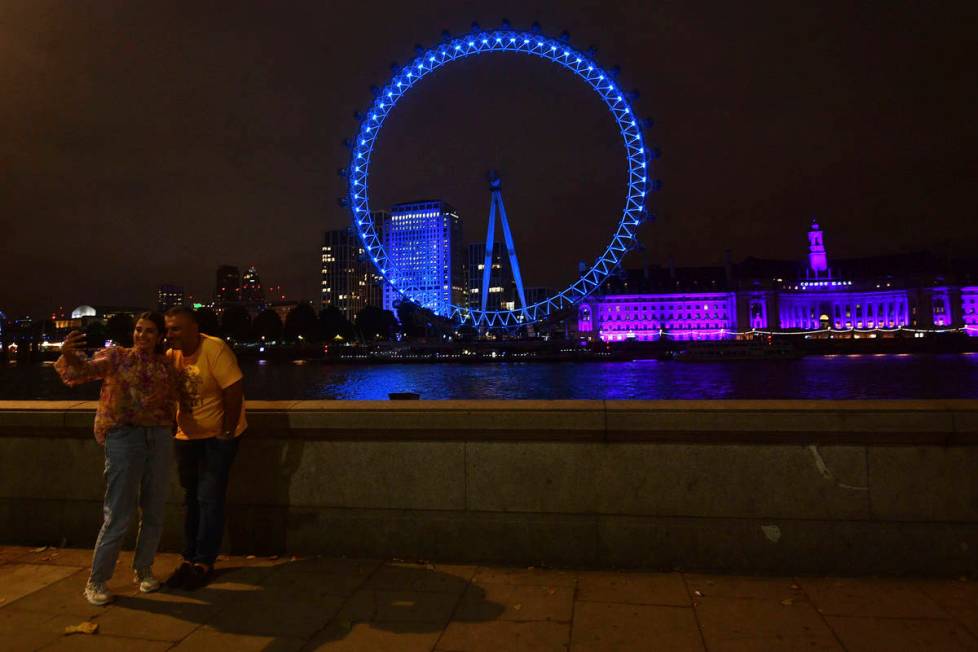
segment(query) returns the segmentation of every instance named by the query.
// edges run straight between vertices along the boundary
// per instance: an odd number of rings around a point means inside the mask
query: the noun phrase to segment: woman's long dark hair
[[[159,334],[159,339],[154,349],[154,353],[161,354],[165,352],[165,321],[163,315],[154,311],[149,311],[141,313],[137,316],[133,326],[140,320],[147,320],[153,322],[157,327]]]

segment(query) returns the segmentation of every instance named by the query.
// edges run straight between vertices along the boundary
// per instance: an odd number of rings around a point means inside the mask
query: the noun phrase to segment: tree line
[[[398,338],[445,338],[460,335],[473,335],[476,331],[467,327],[460,328],[451,321],[411,302],[402,302],[396,306],[396,313],[374,306],[365,306],[351,322],[335,305],[328,305],[317,313],[309,303],[300,303],[288,312],[284,322],[276,311],[267,309],[252,317],[246,309],[240,306],[229,306],[220,315],[208,308],[200,308],[195,311],[202,332],[236,342],[282,342],[287,343],[310,342],[331,342],[339,338],[345,341],[367,343],[394,340]],[[89,342],[94,343],[110,340],[124,346],[132,346],[133,316],[125,313],[114,315],[104,323],[94,320],[85,327]]]

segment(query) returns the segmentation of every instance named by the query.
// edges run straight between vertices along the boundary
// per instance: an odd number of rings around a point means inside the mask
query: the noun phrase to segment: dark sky
[[[354,110],[370,105],[369,85],[386,81],[391,61],[410,61],[414,44],[435,45],[443,29],[463,33],[473,20],[494,28],[504,16],[520,29],[537,20],[551,36],[567,28],[576,47],[597,44],[600,64],[621,66],[620,85],[642,91],[636,109],[656,121],[647,138],[664,150],[656,171],[665,186],[652,202],[659,221],[641,230],[650,263],[717,264],[728,247],[735,257],[801,258],[808,219],[815,214],[824,226],[830,258],[928,248],[973,251],[978,243],[978,37],[978,3],[818,2],[460,2],[216,2],[3,0],[0,11],[0,307],[12,316],[87,303],[150,305],[160,282],[180,283],[200,299],[211,296],[217,264],[256,265],[266,284],[281,285],[289,298],[316,298],[321,230],[345,226],[349,217],[335,203],[344,185],[334,172],[348,161],[341,141],[355,132]],[[592,260],[607,243],[623,202],[624,151],[611,118],[581,81],[549,63],[511,55],[489,55],[445,68],[406,95],[382,131],[371,179],[372,207],[424,197],[440,197],[458,207],[472,242],[483,237],[488,207],[485,171],[498,168],[527,286],[565,284],[574,277],[577,260]]]

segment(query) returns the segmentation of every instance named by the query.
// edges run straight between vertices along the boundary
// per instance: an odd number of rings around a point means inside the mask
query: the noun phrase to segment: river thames
[[[978,398],[978,353],[962,354],[871,354],[803,357],[799,359],[701,362],[643,360],[631,362],[500,363],[331,364],[316,360],[291,362],[242,361],[247,398],[270,400],[309,399],[360,400],[386,400],[390,392],[416,392],[424,399],[832,399],[911,399]],[[0,366],[0,400],[86,400],[98,397],[98,382],[70,389],[60,383],[50,363]]]

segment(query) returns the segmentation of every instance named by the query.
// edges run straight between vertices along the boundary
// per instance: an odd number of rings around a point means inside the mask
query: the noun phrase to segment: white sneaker
[[[105,605],[113,601],[114,596],[106,587],[104,583],[95,583],[89,582],[84,591],[84,596],[89,603],[93,605],[100,606]]]
[[[141,593],[150,593],[159,590],[161,583],[154,577],[151,566],[143,569],[136,569],[134,581],[139,583],[139,589]]]

